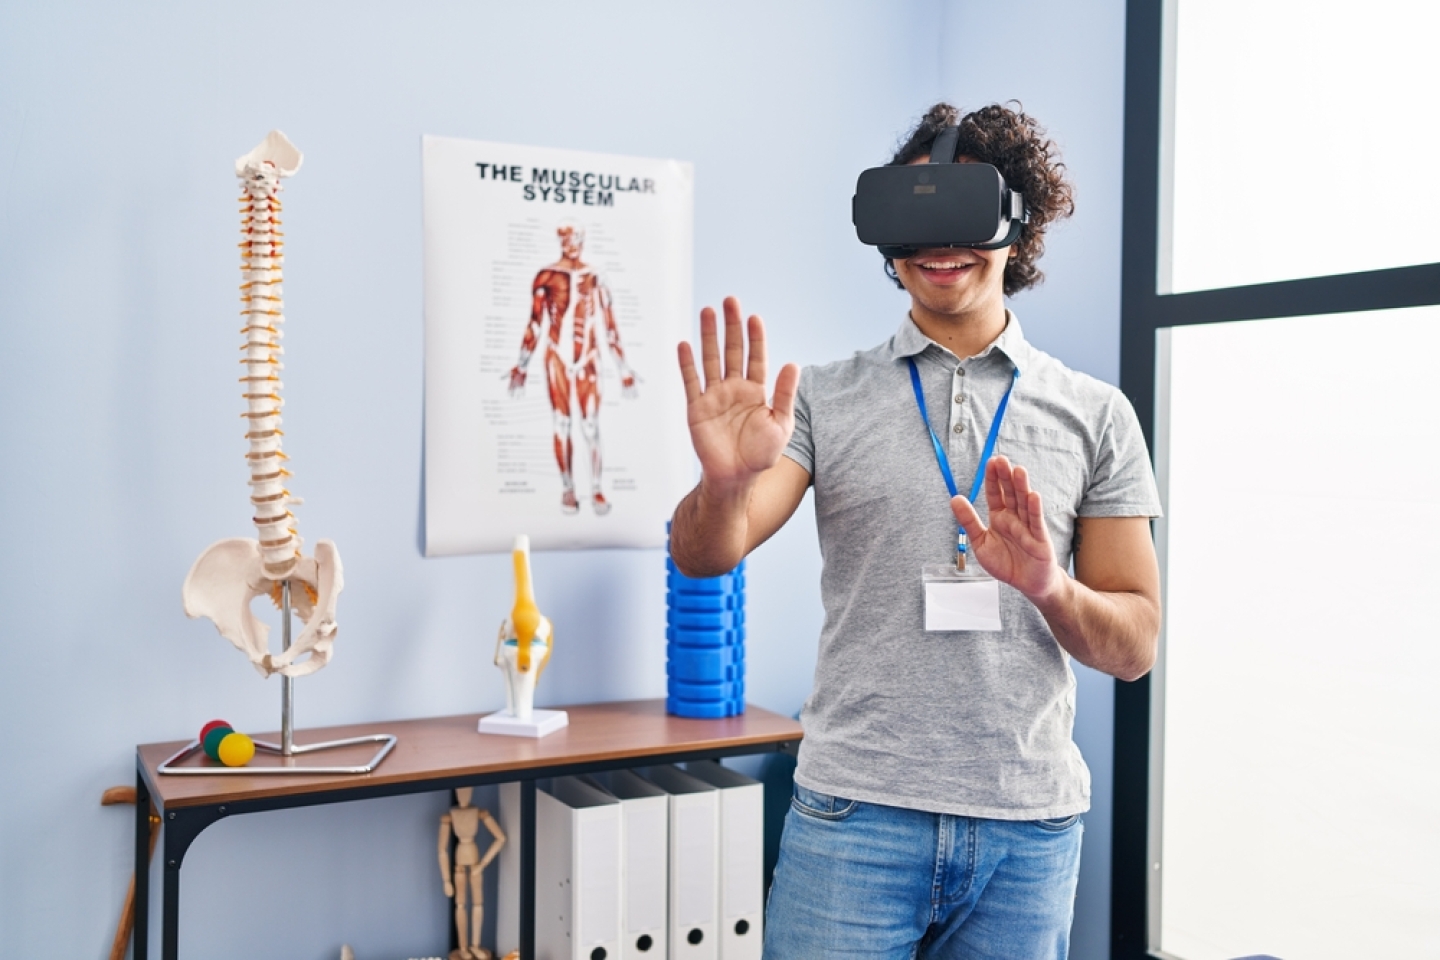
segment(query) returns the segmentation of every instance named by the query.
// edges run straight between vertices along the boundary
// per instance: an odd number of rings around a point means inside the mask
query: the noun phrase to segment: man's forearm
[[[1047,597],[1034,600],[1061,646],[1081,663],[1122,680],[1134,680],[1146,674],[1154,664],[1160,623],[1160,608],[1156,601],[1138,592],[1107,592],[1095,590],[1063,574],[1056,589]]]
[[[670,534],[670,553],[677,566],[686,576],[698,577],[720,576],[734,569],[745,556],[747,548],[748,518],[747,514],[754,483],[721,490],[703,480],[679,503],[673,517]]]

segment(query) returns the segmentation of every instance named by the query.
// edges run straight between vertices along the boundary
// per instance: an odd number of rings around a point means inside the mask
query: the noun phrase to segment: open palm
[[[987,528],[972,505],[961,495],[951,501],[953,513],[967,535],[973,556],[990,575],[1032,598],[1042,596],[1054,586],[1056,578],[1063,575],[1057,563],[1054,548],[1046,528],[1040,493],[1031,489],[1025,468],[1011,465],[1006,457],[997,456],[986,466],[985,491],[990,523]]]
[[[723,304],[725,329],[723,356],[720,348],[715,310],[707,307],[701,312],[701,359],[704,377],[703,384],[689,343],[679,344],[679,361],[687,399],[687,416],[693,444],[707,481],[725,486],[744,486],[777,462],[793,430],[795,396],[800,372],[794,364],[786,364],[777,377],[772,404],[766,402],[766,370],[764,325],[757,315],[742,323],[739,301],[727,297]],[[748,332],[749,358],[745,357]]]

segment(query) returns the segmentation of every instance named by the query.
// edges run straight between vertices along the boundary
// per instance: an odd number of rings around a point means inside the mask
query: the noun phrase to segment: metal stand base
[[[228,767],[224,766],[184,767],[176,766],[204,747],[199,740],[193,741],[159,765],[156,773],[172,775],[232,775],[255,776],[307,774],[364,774],[374,771],[397,743],[397,737],[387,734],[377,734],[298,746],[293,742],[294,678],[282,675],[282,701],[281,744],[254,741],[256,750],[277,754],[287,759],[327,750],[367,743],[383,744],[368,762],[359,765],[339,766],[317,766],[289,765],[278,767]],[[282,583],[281,613],[283,650],[291,648],[291,583],[287,580]]]
[[[158,766],[157,773],[172,775],[233,775],[254,776],[308,774],[361,774],[373,772],[397,743],[397,737],[387,734],[377,734],[307,745],[293,745],[290,756],[300,756],[325,750],[367,743],[384,744],[365,764],[345,766],[317,766],[299,765],[279,767],[232,767],[218,766],[190,767],[176,766],[203,748],[199,740],[193,741]],[[256,750],[286,756],[280,745],[256,740]]]

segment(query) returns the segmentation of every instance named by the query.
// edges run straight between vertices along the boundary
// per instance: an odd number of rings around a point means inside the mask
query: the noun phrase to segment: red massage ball
[[[211,730],[220,727],[231,727],[226,720],[215,719],[204,725],[201,729],[197,739],[203,743],[205,738]]]

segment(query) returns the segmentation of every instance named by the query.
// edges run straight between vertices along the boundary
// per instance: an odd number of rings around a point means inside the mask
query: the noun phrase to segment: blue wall
[[[209,624],[183,618],[178,588],[191,562],[211,540],[250,534],[234,382],[238,323],[233,160],[278,126],[307,154],[287,195],[287,437],[304,535],[336,539],[347,566],[336,658],[328,670],[296,682],[299,728],[491,709],[504,703],[499,675],[486,662],[487,640],[510,601],[506,558],[421,559],[417,550],[422,432],[422,320],[419,146],[422,133],[686,159],[696,163],[696,307],[733,292],[768,318],[774,357],[806,363],[831,359],[889,336],[906,304],[850,232],[847,201],[856,171],[883,158],[904,126],[940,94],[966,105],[1017,95],[1052,128],[1081,184],[1081,214],[1050,243],[1048,287],[1016,302],[1033,340],[1080,368],[1113,380],[1118,353],[1121,0],[1086,18],[1041,0],[1010,4],[1008,20],[960,1],[812,3],[427,4],[404,11],[384,4],[0,3],[0,323],[6,350],[0,385],[0,607],[6,668],[0,674],[0,956],[105,957],[130,868],[129,810],[98,806],[105,787],[133,782],[133,744],[186,737],[216,714],[255,732],[278,724],[278,682],[261,680]],[[439,954],[449,934],[433,847],[442,794],[224,820],[201,837],[186,860],[182,936],[186,956],[332,958],[347,940],[361,959]],[[545,677],[544,703],[660,696],[663,692],[663,590],[656,551],[536,555],[537,590],[565,645]],[[750,696],[759,705],[792,714],[808,692],[820,619],[813,523],[804,511],[751,561]],[[1109,681],[1083,677],[1078,734],[1098,776],[1076,927],[1077,958],[1102,958],[1108,886]]]

